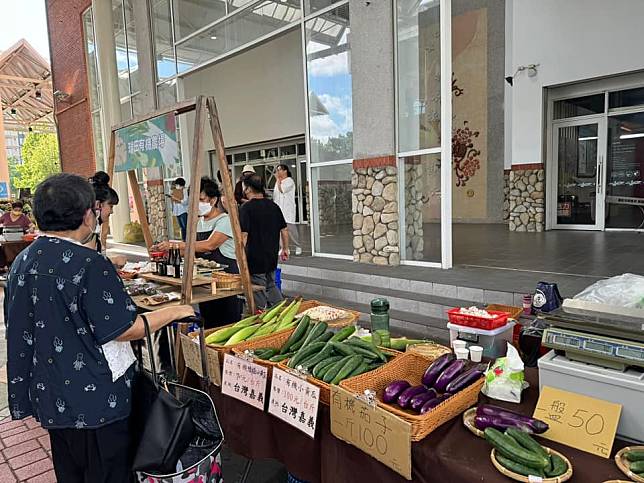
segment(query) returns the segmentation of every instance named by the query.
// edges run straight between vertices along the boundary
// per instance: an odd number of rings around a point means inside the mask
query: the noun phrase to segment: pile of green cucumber
[[[537,476],[543,478],[554,478],[562,475],[569,469],[565,460],[556,454],[550,454],[534,439],[528,433],[515,428],[509,428],[503,433],[493,427],[487,427],[484,432],[486,440],[492,444],[496,450],[496,460],[506,469],[524,476]]]
[[[644,478],[644,450],[640,449],[633,449],[625,452],[624,456],[629,462],[628,466],[630,471],[635,474],[641,478]]]
[[[241,320],[230,326],[224,327],[210,334],[206,338],[206,343],[213,345],[222,345],[229,346],[291,328],[295,326],[295,317],[302,303],[301,299],[294,299],[286,306],[286,299],[259,315],[254,315]]]
[[[387,362],[387,355],[371,343],[356,337],[351,337],[356,330],[356,326],[347,326],[335,333],[330,330],[326,322],[312,322],[308,316],[303,316],[295,330],[280,349],[275,348],[255,349],[254,354],[257,358],[277,362],[288,360],[287,367],[304,369],[315,378],[328,383],[337,384],[342,380],[374,369]]]

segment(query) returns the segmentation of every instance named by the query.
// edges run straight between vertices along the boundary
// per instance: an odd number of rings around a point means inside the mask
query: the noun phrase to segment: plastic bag
[[[524,379],[524,364],[515,347],[508,343],[506,357],[498,358],[486,373],[486,379],[482,391],[486,395],[494,399],[516,403],[521,403],[521,392],[530,385]]]
[[[628,308],[637,308],[644,309],[644,276],[627,273],[621,275],[612,277],[608,279],[601,280],[591,285],[575,296],[574,299]]]

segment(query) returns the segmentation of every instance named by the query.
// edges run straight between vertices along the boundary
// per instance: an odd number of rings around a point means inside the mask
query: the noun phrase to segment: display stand
[[[193,99],[180,102],[116,125],[111,128],[108,164],[108,173],[112,181],[115,165],[115,132],[172,112],[175,116],[195,111],[194,134],[191,161],[191,176],[188,200],[188,215],[186,239],[186,247],[184,253],[184,272],[181,285],[181,304],[198,303],[193,296],[192,275],[193,271],[198,217],[198,207],[200,188],[200,176],[204,156],[203,147],[203,132],[206,113],[207,113],[218,159],[224,193],[230,218],[237,261],[242,283],[242,289],[250,313],[256,313],[250,276],[240,228],[238,209],[234,196],[234,190],[226,158],[222,132],[214,97],[199,96]],[[148,253],[154,243],[151,234],[145,206],[135,170],[129,170],[128,177]],[[175,338],[175,353],[177,357],[177,367],[179,375],[185,371],[179,343],[179,337]],[[209,298],[200,294],[198,302],[222,298],[221,294]],[[232,291],[229,296],[236,296],[239,292]],[[188,327],[182,327],[183,332]]]

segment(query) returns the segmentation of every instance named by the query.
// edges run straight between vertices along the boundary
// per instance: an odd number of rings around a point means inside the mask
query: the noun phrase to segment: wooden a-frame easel
[[[213,97],[198,96],[132,119],[112,127],[109,147],[108,172],[111,181],[114,173],[115,147],[115,131],[169,113],[176,115],[184,114],[195,111],[194,137],[193,139],[190,186],[188,201],[188,214],[184,268],[181,291],[181,303],[190,305],[192,298],[192,277],[195,254],[195,246],[197,229],[201,166],[203,162],[203,131],[206,111],[209,116],[209,121],[217,156],[232,229],[237,263],[241,277],[243,291],[251,314],[255,313],[255,305],[244,245],[243,245],[237,204],[234,197],[234,190],[231,176],[226,159],[223,137],[216,103]],[[128,176],[148,253],[153,243],[144,203],[137,179],[136,171],[130,169]]]

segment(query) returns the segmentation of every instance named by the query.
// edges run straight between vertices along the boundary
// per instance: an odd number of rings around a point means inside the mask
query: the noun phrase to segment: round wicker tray
[[[476,416],[476,407],[473,407],[464,412],[462,418],[463,418],[463,422],[466,428],[475,435],[479,437],[484,438],[484,432],[475,427],[474,421]]]
[[[634,473],[629,470],[630,463],[624,456],[627,451],[632,450],[644,450],[644,445],[627,447],[626,447],[617,452],[615,456],[615,460],[616,464],[621,471],[633,481],[637,482],[644,483],[644,478],[641,477]]]
[[[431,343],[425,343],[419,344],[412,345],[407,348],[406,352],[414,353],[428,358],[435,359],[446,353],[451,352],[451,349],[445,346],[439,344]]]
[[[541,483],[561,483],[567,481],[572,477],[573,473],[572,465],[568,458],[562,454],[548,447],[543,448],[550,454],[555,454],[561,457],[565,461],[568,466],[568,470],[560,476],[552,478],[543,478]],[[518,474],[511,471],[502,466],[496,459],[496,450],[492,449],[490,456],[491,461],[497,470],[507,477],[514,480],[526,483],[530,482],[529,477]]]

